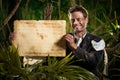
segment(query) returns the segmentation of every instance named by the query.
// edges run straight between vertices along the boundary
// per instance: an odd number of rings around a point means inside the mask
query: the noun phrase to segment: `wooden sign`
[[[18,20],[14,21],[14,31],[16,36],[14,42],[13,40],[14,45],[18,48],[19,54],[21,56],[49,56],[47,55],[52,56],[65,56],[65,41],[63,37],[66,33],[66,22],[63,20],[38,20],[40,21],[32,20]]]

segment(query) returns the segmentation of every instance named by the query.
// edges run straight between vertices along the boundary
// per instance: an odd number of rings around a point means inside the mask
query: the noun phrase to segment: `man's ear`
[[[89,20],[87,16],[86,18],[86,22],[87,24]]]

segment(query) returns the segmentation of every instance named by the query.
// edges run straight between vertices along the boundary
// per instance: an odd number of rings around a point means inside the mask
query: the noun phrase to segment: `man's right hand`
[[[68,43],[69,41],[70,46],[74,49],[72,50],[76,50],[77,49],[77,45],[75,44],[73,35],[69,34],[67,34],[65,35],[65,39]]]

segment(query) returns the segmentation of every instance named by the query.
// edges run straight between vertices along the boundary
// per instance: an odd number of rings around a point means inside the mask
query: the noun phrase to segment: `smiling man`
[[[70,8],[69,12],[69,16],[71,24],[72,27],[74,31],[73,32],[73,33],[66,34],[65,38],[67,42],[67,49],[66,51],[68,55],[71,51],[74,56],[74,63],[71,64],[77,65],[86,69],[90,71],[96,75],[98,78],[99,76],[98,72],[97,67],[103,60],[104,62],[104,53],[105,43],[103,39],[99,38],[99,37],[92,34],[88,33],[86,29],[88,21],[88,13],[86,9],[84,7],[80,6],[75,6],[71,8]],[[83,60],[80,60],[81,59]]]

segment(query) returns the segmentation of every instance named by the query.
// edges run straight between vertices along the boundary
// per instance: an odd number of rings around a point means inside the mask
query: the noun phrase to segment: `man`
[[[65,36],[65,40],[67,41],[67,53],[68,55],[71,51],[74,56],[74,60],[77,60],[72,64],[80,66],[90,71],[96,75],[96,76],[100,76],[99,75],[97,71],[97,67],[104,59],[104,52],[105,44],[104,40],[103,40],[100,38],[87,32],[86,27],[87,27],[88,19],[88,13],[86,9],[84,7],[80,6],[77,6],[70,8],[69,12],[69,16],[71,24],[72,27],[74,31],[72,32],[74,33],[70,33]]]

